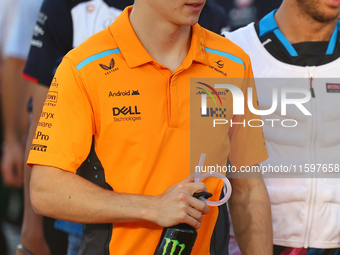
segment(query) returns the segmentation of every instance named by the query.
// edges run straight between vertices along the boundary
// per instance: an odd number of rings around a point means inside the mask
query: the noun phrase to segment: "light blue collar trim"
[[[271,32],[273,32],[283,45],[292,57],[294,57],[298,56],[297,52],[287,39],[279,29],[274,16],[277,10],[273,10],[273,11],[266,15],[259,23],[259,36],[261,37]],[[334,49],[335,49],[338,32],[340,31],[340,22],[338,19],[336,28],[335,28],[330,40],[328,46],[326,53],[326,55],[331,55],[334,53]]]
[[[275,10],[274,10],[268,14],[263,18],[261,20],[259,23],[259,36],[261,37],[268,33],[269,33],[275,30],[276,29],[278,29],[278,26],[275,20],[274,16],[277,10],[276,8]]]
[[[326,53],[326,55],[331,55],[335,52],[334,51],[336,44],[337,37],[338,33],[340,30],[340,20],[337,21],[337,25],[335,29],[336,30],[334,30],[330,40],[329,43]]]

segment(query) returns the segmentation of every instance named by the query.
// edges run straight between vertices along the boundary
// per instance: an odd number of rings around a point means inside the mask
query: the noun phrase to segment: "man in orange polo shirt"
[[[194,149],[190,147],[190,107],[190,78],[222,78],[226,76],[238,78],[252,78],[252,72],[249,58],[241,49],[226,39],[208,31],[196,24],[205,1],[193,2],[181,0],[173,1],[136,0],[134,6],[126,9],[111,26],[95,35],[67,54],[58,69],[50,88],[32,145],[28,163],[33,166],[31,185],[31,198],[35,210],[41,214],[61,219],[84,224],[84,240],[79,254],[153,254],[160,238],[163,228],[182,223],[188,224],[198,229],[198,235],[192,254],[222,254],[216,247],[218,236],[211,240],[219,213],[218,208],[208,208],[204,202],[192,197],[193,194],[207,190],[212,193],[215,200],[221,195],[222,184],[216,180],[205,183],[186,178],[190,173],[190,157]],[[271,254],[272,240],[269,200],[262,179],[234,179],[232,183],[234,191],[230,200],[231,212],[235,214],[235,226],[240,230],[239,241],[244,253],[261,254]],[[262,129],[222,126],[212,133],[213,148],[220,156],[220,163],[226,164],[227,158],[238,168],[257,164],[268,158],[262,134]],[[92,142],[103,169],[90,169],[85,173],[74,174],[88,155]],[[224,99],[222,113],[232,118],[231,102]],[[243,118],[252,119],[257,117],[247,110]],[[243,91],[248,90],[246,86],[241,87]],[[257,100],[254,94],[253,103]]]

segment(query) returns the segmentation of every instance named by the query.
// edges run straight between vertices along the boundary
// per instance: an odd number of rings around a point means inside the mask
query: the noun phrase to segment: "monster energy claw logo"
[[[169,243],[173,242],[173,244],[169,255],[181,255],[183,251],[185,248],[185,244],[179,244],[179,241],[177,240],[173,240],[168,238],[164,238],[166,239],[166,243],[163,249],[163,251],[162,255],[167,255],[167,250]],[[177,253],[175,253],[177,246],[179,246],[181,248],[179,252]]]

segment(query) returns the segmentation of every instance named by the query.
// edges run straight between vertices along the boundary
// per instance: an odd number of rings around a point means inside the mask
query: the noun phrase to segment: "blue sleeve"
[[[72,49],[73,33],[72,20],[69,7],[68,8],[67,0],[44,0],[36,24],[27,61],[23,74],[25,77],[43,85],[49,86],[52,80],[56,68],[60,63],[62,58],[68,51]]]
[[[83,236],[82,224],[78,223],[74,223],[60,220],[56,219],[54,226],[55,228],[65,232],[77,235]]]

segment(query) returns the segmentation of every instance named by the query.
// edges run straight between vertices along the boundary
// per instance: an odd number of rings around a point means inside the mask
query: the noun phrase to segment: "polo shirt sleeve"
[[[232,122],[233,124],[229,130],[230,143],[231,147],[229,157],[231,165],[239,169],[243,166],[250,166],[258,164],[262,162],[268,158],[261,122],[261,116],[255,114],[250,111],[248,105],[248,87],[252,87],[252,101],[255,109],[259,110],[258,99],[249,56],[246,63],[245,76],[242,88],[244,99],[244,115],[234,115]]]
[[[38,164],[56,167],[65,170],[75,173],[77,169],[86,158],[89,153],[94,132],[94,120],[92,107],[88,91],[85,87],[81,76],[71,60],[65,57],[57,70],[50,87],[32,144],[28,160],[28,165]]]
[[[35,26],[35,30],[31,42],[31,46],[25,68],[23,72],[23,77],[48,87],[55,73],[56,68],[68,51],[72,49],[73,37],[73,27],[71,15],[66,0],[61,0],[57,1],[53,0],[44,0]]]

